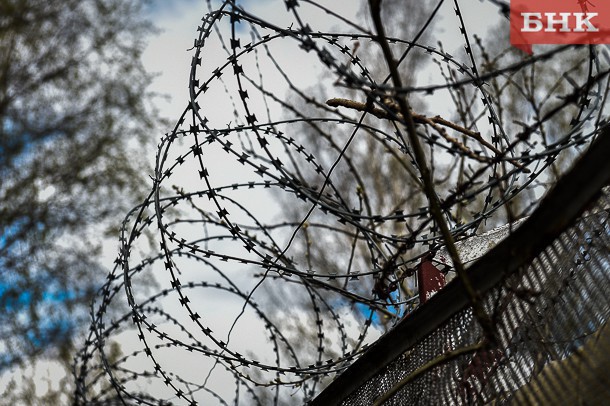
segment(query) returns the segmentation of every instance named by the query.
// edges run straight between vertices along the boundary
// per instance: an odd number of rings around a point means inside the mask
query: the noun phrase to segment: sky
[[[181,114],[188,99],[188,76],[192,54],[191,50],[196,34],[196,30],[207,7],[201,0],[158,0],[151,4],[155,7],[149,11],[151,19],[160,30],[157,34],[152,36],[150,42],[143,55],[143,62],[146,68],[157,75],[152,84],[150,89],[168,97],[158,101],[160,113],[174,122]]]
[[[193,54],[192,48],[197,34],[197,28],[201,23],[202,16],[208,12],[207,2],[203,0],[174,0],[170,1],[158,0],[153,3],[150,15],[152,20],[161,31],[157,36],[153,37],[143,56],[143,62],[149,71],[158,73],[158,77],[153,81],[151,89],[169,97],[166,101],[160,101],[159,105],[162,115],[177,119],[182,112],[188,99],[188,75],[190,71],[190,65]],[[246,6],[256,5],[256,9],[267,15],[269,11],[282,10],[276,14],[287,21],[290,16],[286,11],[283,0],[250,0],[237,2]],[[353,14],[357,11],[359,2],[352,0],[342,0],[336,2],[331,1],[326,3],[334,4],[334,9],[341,10],[348,10],[347,14]],[[218,54],[208,55],[203,58],[224,60],[226,55]],[[315,81],[315,76],[311,75],[308,80]],[[213,4],[220,3],[216,0]]]
[[[154,11],[156,24],[164,31],[152,41],[144,55],[144,61],[149,70],[161,73],[153,83],[152,89],[171,96],[162,108],[163,115],[178,118],[182,112],[188,100],[188,80],[193,52],[187,50],[191,48],[203,15],[208,9],[203,1],[186,1],[174,2],[170,10],[164,7]],[[202,294],[194,296],[191,300],[196,302],[199,309],[207,309],[204,317],[214,330],[217,337],[225,336],[231,321],[239,314],[243,301],[235,296],[206,291]],[[243,349],[244,354],[255,353],[260,361],[268,358],[267,354],[273,355],[264,328],[256,317],[248,315],[242,318],[231,338],[231,344]],[[212,126],[222,127],[234,119],[227,96],[222,89],[217,89],[218,93],[208,94],[199,100],[205,115],[209,118]],[[251,180],[251,175],[240,172],[240,167],[224,162],[222,151],[208,156],[208,165],[212,180],[218,184],[231,184],[242,179]],[[258,218],[275,216],[280,209],[272,196],[260,194],[249,194],[247,202],[249,209],[257,211]],[[263,0],[255,3],[262,14],[276,16],[278,24],[289,25],[286,10],[283,2]],[[183,352],[165,360],[165,366],[171,371],[180,371],[185,378],[194,372],[184,366],[189,364],[189,354]],[[202,56],[202,69],[220,65],[226,60],[226,54],[220,49],[210,45]],[[212,376],[220,382],[216,387],[227,399],[231,399],[233,394],[233,383],[231,378],[221,373],[216,373]],[[286,63],[293,63],[295,70],[303,65],[299,60],[299,52],[286,47],[281,55]],[[318,74],[315,70],[304,69],[301,75],[301,80],[314,83]],[[280,86],[274,87],[274,81],[267,79],[266,86],[281,96],[286,90]],[[199,190],[200,186],[191,185],[185,180],[184,189]],[[355,2],[342,3],[352,13],[357,10],[353,7]],[[178,314],[184,311],[179,307],[173,308],[170,303],[168,309]],[[231,248],[219,246],[216,251],[230,252]],[[205,360],[199,365],[199,370],[205,370]],[[244,284],[253,283],[254,278],[249,278]],[[186,173],[181,179],[187,179],[192,176]],[[273,13],[278,6],[281,7],[277,13]],[[135,349],[140,344],[134,342]]]
[[[169,120],[170,126],[166,131],[170,131],[173,124],[183,111],[188,101],[188,84],[191,61],[193,54],[192,48],[202,16],[207,12],[207,3],[202,0],[155,0],[149,10],[150,18],[161,31],[152,38],[143,55],[143,61],[146,69],[157,74],[151,85],[151,90],[163,95],[157,102],[161,115]],[[496,9],[477,0],[463,1],[465,9],[465,18],[473,20],[467,25],[484,30],[485,26],[480,24],[481,17],[488,13],[495,13]],[[278,24],[289,22],[283,1],[277,0],[248,0],[246,4],[255,5],[266,15],[272,15],[277,18]],[[327,4],[332,4],[334,8],[346,15],[353,15],[358,9],[356,0],[329,0]],[[298,51],[287,49],[283,57],[286,63],[293,63],[297,68],[300,63]],[[224,111],[215,111],[212,102],[205,114],[218,117],[218,121],[229,120]],[[227,58],[221,53],[205,54],[208,63],[220,63]],[[303,74],[302,80],[315,83],[319,72],[312,70]],[[237,312],[233,302],[226,302],[223,306],[228,314]],[[447,49],[452,49],[451,40],[451,27],[441,30],[447,34]],[[111,251],[117,247],[114,241],[108,254],[109,265],[114,259],[117,253]],[[273,203],[261,200],[260,204],[268,211],[272,212]],[[214,319],[210,322],[221,322],[223,315],[217,313],[211,315]],[[44,382],[44,377],[52,374],[42,369],[40,380]],[[183,358],[178,357],[172,361],[179,363],[186,362]],[[261,343],[252,343],[254,348],[265,345]],[[320,25],[324,23],[316,18],[313,23]],[[131,343],[125,341],[127,351]],[[282,89],[278,87],[276,91],[281,93]],[[223,162],[217,162],[222,168]],[[158,134],[159,141],[163,134]],[[229,178],[231,174],[223,174]],[[154,162],[153,155],[150,162]],[[226,182],[223,177],[221,183]]]
[[[151,19],[161,31],[152,37],[143,55],[143,61],[146,69],[157,74],[151,85],[151,90],[165,96],[157,101],[161,115],[169,120],[170,126],[166,131],[171,131],[173,124],[183,111],[189,99],[188,90],[189,75],[193,53],[192,48],[202,16],[208,11],[205,0],[155,0],[148,11]],[[239,302],[221,295],[209,294],[196,300],[201,300],[201,307],[215,310],[206,314],[207,321],[215,326],[224,324],[240,311]],[[462,0],[462,5],[467,26],[482,35],[487,29],[486,22],[494,19],[497,15],[497,9],[489,3],[476,0]],[[278,25],[291,23],[282,0],[248,0],[246,4],[275,19]],[[452,52],[462,41],[456,33],[455,16],[451,15],[452,1],[446,0],[443,14],[447,24],[439,29],[439,39],[443,39],[446,49]],[[207,116],[220,126],[233,119],[231,113],[212,97],[207,97],[204,106]],[[255,320],[240,326],[243,335],[234,339],[244,341],[241,345],[249,345],[253,351],[264,351],[266,341],[248,334],[249,329],[254,330],[261,327]],[[210,164],[211,170],[219,168],[216,180],[221,184],[230,184],[230,179],[240,178],[239,172],[219,159]],[[303,64],[300,51],[286,47],[281,55],[282,60],[292,69],[298,70]],[[356,0],[327,0],[336,10],[345,15],[354,15],[358,8]],[[190,361],[187,354],[178,354],[173,358],[165,360],[167,366],[183,372],[197,374],[199,370],[187,371],[184,366]],[[259,200],[247,202],[257,209],[272,214],[279,209],[276,203],[261,195]],[[217,49],[204,54],[204,65],[217,66],[226,61],[226,55]],[[305,83],[315,83],[321,71],[305,69],[299,78]],[[142,347],[138,342],[127,334],[122,339],[125,353]],[[116,256],[116,241],[111,244],[108,254],[108,262],[110,265]],[[45,378],[54,375],[50,370],[42,368],[38,380],[46,384]],[[274,84],[272,76],[269,86],[278,94],[282,94],[281,80]],[[315,26],[323,26],[325,21],[317,16],[307,16]],[[184,187],[189,188],[188,173],[184,178]],[[168,307],[168,311],[180,312],[180,307]],[[160,140],[163,134],[151,134]],[[154,154],[150,158],[154,164]]]
[[[180,117],[188,98],[188,76],[192,55],[193,42],[197,34],[196,29],[201,23],[201,18],[207,11],[206,0],[154,0],[149,10],[150,18],[161,31],[153,37],[143,55],[143,61],[148,70],[159,74],[152,84],[151,89],[168,97],[164,100],[159,100],[158,104],[162,115],[171,119]],[[497,15],[497,8],[489,2],[480,0],[461,0],[460,5],[466,25],[472,30],[471,34],[477,33],[481,36],[488,28],[487,22],[493,20]],[[444,19],[451,20],[446,27],[439,26],[436,32],[442,35],[442,40],[447,50],[455,49],[461,45],[461,39],[454,33],[456,25],[454,15]],[[356,15],[360,2],[355,0],[326,0],[320,2],[346,14]],[[285,7],[282,0],[248,0],[237,3],[249,6],[255,5],[263,12],[267,9],[280,9],[284,15]],[[445,0],[443,7],[446,14],[451,13],[453,1]],[[314,81],[316,76],[311,76],[309,80]]]
[[[153,19],[162,32],[152,40],[144,55],[144,62],[149,71],[160,73],[152,84],[152,90],[168,95],[168,99],[159,104],[162,114],[170,119],[171,125],[181,114],[188,100],[188,82],[191,65],[193,41],[197,34],[196,30],[208,8],[204,1],[182,0],[165,3],[152,10]],[[210,297],[207,293],[194,299],[199,300],[198,307],[207,311],[202,316],[215,327],[218,336],[222,336],[227,327],[227,320],[233,320],[240,309],[240,301],[220,295]],[[207,94],[198,100],[206,117],[219,128],[234,119],[226,95],[220,88],[217,93]],[[299,80],[304,88],[306,83],[314,84],[321,73],[302,60],[302,53],[296,47],[276,48],[276,56],[281,59],[286,69],[292,72],[300,71]],[[241,319],[239,333],[232,336],[232,345],[248,345],[248,350],[259,355],[270,350],[264,336],[257,335],[263,330],[256,319]],[[287,26],[294,22],[281,0],[250,0],[247,5],[255,6],[257,12],[271,18],[279,26]],[[218,184],[229,184],[240,179],[239,169],[229,165],[222,160],[223,153],[219,151],[218,158],[211,154],[207,167],[216,174],[209,176]],[[497,12],[493,7],[487,7],[477,0],[463,1],[465,18],[471,19],[470,26],[481,30],[486,26],[475,20],[488,12]],[[247,203],[250,208],[272,215],[280,209],[270,196],[250,194]],[[228,56],[220,49],[206,44],[201,71],[222,65]],[[188,375],[192,372],[185,367],[189,362],[188,354],[183,353],[164,360],[166,368]],[[325,2],[344,15],[354,16],[359,9],[358,2],[352,0],[334,1]],[[455,22],[439,28],[447,50],[452,50],[458,45],[451,42],[458,38]],[[287,91],[280,86],[281,80],[274,81],[274,75],[268,75],[265,85],[279,95]],[[320,15],[304,15],[315,29],[325,25]],[[121,339],[127,353],[131,349],[128,343],[133,343],[135,350],[140,344],[126,335]],[[185,190],[200,190],[199,186],[190,185],[188,179],[190,175],[185,171],[184,184]],[[166,310],[178,314],[182,310],[177,305],[174,309],[171,305]],[[231,400],[232,385],[229,379],[226,395]],[[451,1],[446,1],[445,13],[452,13]]]
[[[149,89],[162,95],[156,102],[162,117],[167,119],[171,126],[165,130],[170,132],[175,122],[183,111],[189,99],[188,91],[189,75],[193,51],[193,43],[203,15],[208,12],[207,3],[202,0],[154,0],[149,9],[149,17],[159,30],[157,34],[152,36],[142,58],[145,68],[156,75]],[[33,370],[29,369],[19,372],[9,371],[0,377],[0,389],[11,378],[17,377],[23,372],[27,375],[34,373],[38,395],[42,395],[48,386],[56,388],[63,373],[55,364],[41,360]],[[216,326],[226,325],[227,315],[234,315],[241,311],[235,300],[228,300],[224,297],[208,294],[206,299],[213,300],[213,311],[206,315],[209,323]],[[247,334],[233,339],[233,341],[247,340],[252,350],[259,351],[268,347],[265,339],[252,340]],[[108,241],[104,250],[108,267],[111,267],[117,253],[117,241]],[[125,353],[141,348],[137,340],[127,334],[120,338]],[[189,362],[188,356],[178,355],[167,360],[167,368],[182,367]],[[257,6],[271,7],[271,12],[278,4],[285,13],[284,3],[272,0],[249,0],[248,4],[256,2]],[[206,59],[213,64],[226,59],[226,55],[216,53],[204,55]],[[206,114],[213,116],[225,117],[223,111],[209,110]],[[256,325],[257,321],[248,321],[245,326],[262,330],[261,326]],[[349,1],[342,4],[353,11],[354,2]],[[270,202],[259,203],[269,212]],[[229,398],[232,394],[231,385],[227,385],[228,391],[225,395]],[[310,81],[315,80],[315,72],[310,72]],[[152,134],[160,141],[163,134]],[[155,156],[151,154],[150,161],[154,165]]]

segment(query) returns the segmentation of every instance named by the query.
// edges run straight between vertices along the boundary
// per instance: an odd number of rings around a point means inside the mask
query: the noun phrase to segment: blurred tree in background
[[[152,26],[143,17],[143,0],[0,0],[0,371],[18,365],[42,354],[70,362],[73,333],[88,315],[91,295],[104,280],[107,270],[100,260],[102,239],[114,230],[129,208],[141,199],[149,184],[145,149],[156,137],[157,118],[150,103],[152,94],[147,90],[151,77],[142,66],[141,55]]]

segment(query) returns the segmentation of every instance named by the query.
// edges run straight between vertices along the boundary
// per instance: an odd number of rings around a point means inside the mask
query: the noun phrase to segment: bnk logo
[[[520,14],[524,20],[521,32],[538,32],[542,31],[547,32],[597,32],[600,30],[592,24],[591,19],[599,14],[597,13],[549,13],[525,12]],[[573,17],[575,21],[571,23]]]
[[[511,44],[527,51],[531,51],[531,44],[599,44],[603,43],[610,44],[610,0],[595,0],[595,5],[588,0],[511,0],[510,9],[511,30],[510,34]]]

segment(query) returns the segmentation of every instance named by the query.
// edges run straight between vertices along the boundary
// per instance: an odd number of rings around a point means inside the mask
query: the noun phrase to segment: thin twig
[[[326,105],[333,107],[344,107],[353,109],[359,111],[366,111],[381,119],[397,119],[402,120],[403,116],[399,111],[394,114],[384,109],[372,106],[368,106],[364,103],[348,99],[340,98],[333,98],[326,101]],[[480,133],[476,132],[444,119],[439,116],[431,117],[415,113],[411,113],[415,123],[426,124],[430,122],[446,126],[475,139],[487,147],[493,150],[495,147],[482,139]],[[383,102],[392,111],[398,110],[399,106],[392,101]]]
[[[462,152],[471,158],[481,162],[493,162],[493,159],[477,154],[468,148],[458,140],[450,136],[445,129],[438,125],[450,128],[469,137],[474,139],[500,157],[505,154],[483,138],[479,132],[473,131],[443,118],[439,115],[431,117],[411,112],[414,123],[429,125],[446,140]],[[333,107],[343,107],[369,113],[380,119],[387,119],[404,120],[403,115],[399,112],[390,111],[364,103],[342,98],[332,98],[326,101],[327,105]],[[508,161],[526,173],[531,171],[516,160],[512,159]],[[392,110],[398,110],[399,108],[393,101],[385,104]]]

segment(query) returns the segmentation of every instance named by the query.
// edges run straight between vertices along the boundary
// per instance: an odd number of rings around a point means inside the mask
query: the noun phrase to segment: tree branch
[[[446,120],[439,116],[430,117],[412,112],[413,121],[418,124],[423,124],[431,126],[438,134],[467,156],[477,161],[487,163],[494,162],[493,158],[486,157],[475,153],[458,140],[450,136],[442,126],[450,128],[469,137],[474,139],[497,155],[498,156],[506,155],[492,144],[485,140],[479,132],[473,131],[450,121]],[[385,104],[392,110],[390,111],[360,102],[342,98],[332,98],[326,101],[327,105],[333,107],[343,107],[352,109],[358,111],[367,112],[380,119],[399,120],[404,120],[404,116],[399,112],[399,106],[395,103],[391,101]],[[529,174],[530,170],[516,160],[511,159],[508,161],[524,172]],[[393,115],[392,111],[396,111]]]
[[[476,318],[490,342],[495,342],[495,336],[492,321],[482,305],[479,295],[465,271],[464,267],[459,257],[452,234],[444,218],[440,203],[434,187],[432,176],[428,167],[426,157],[415,129],[415,124],[407,98],[403,95],[397,94],[395,99],[399,107],[399,112],[403,115],[408,137],[423,181],[424,191],[429,201],[431,214],[440,230],[457,274],[464,286]],[[383,24],[381,20],[381,0],[369,0],[371,14],[377,33],[375,40],[379,43],[388,66],[393,84],[395,88],[402,88],[402,82],[397,68],[397,64],[385,36]]]

